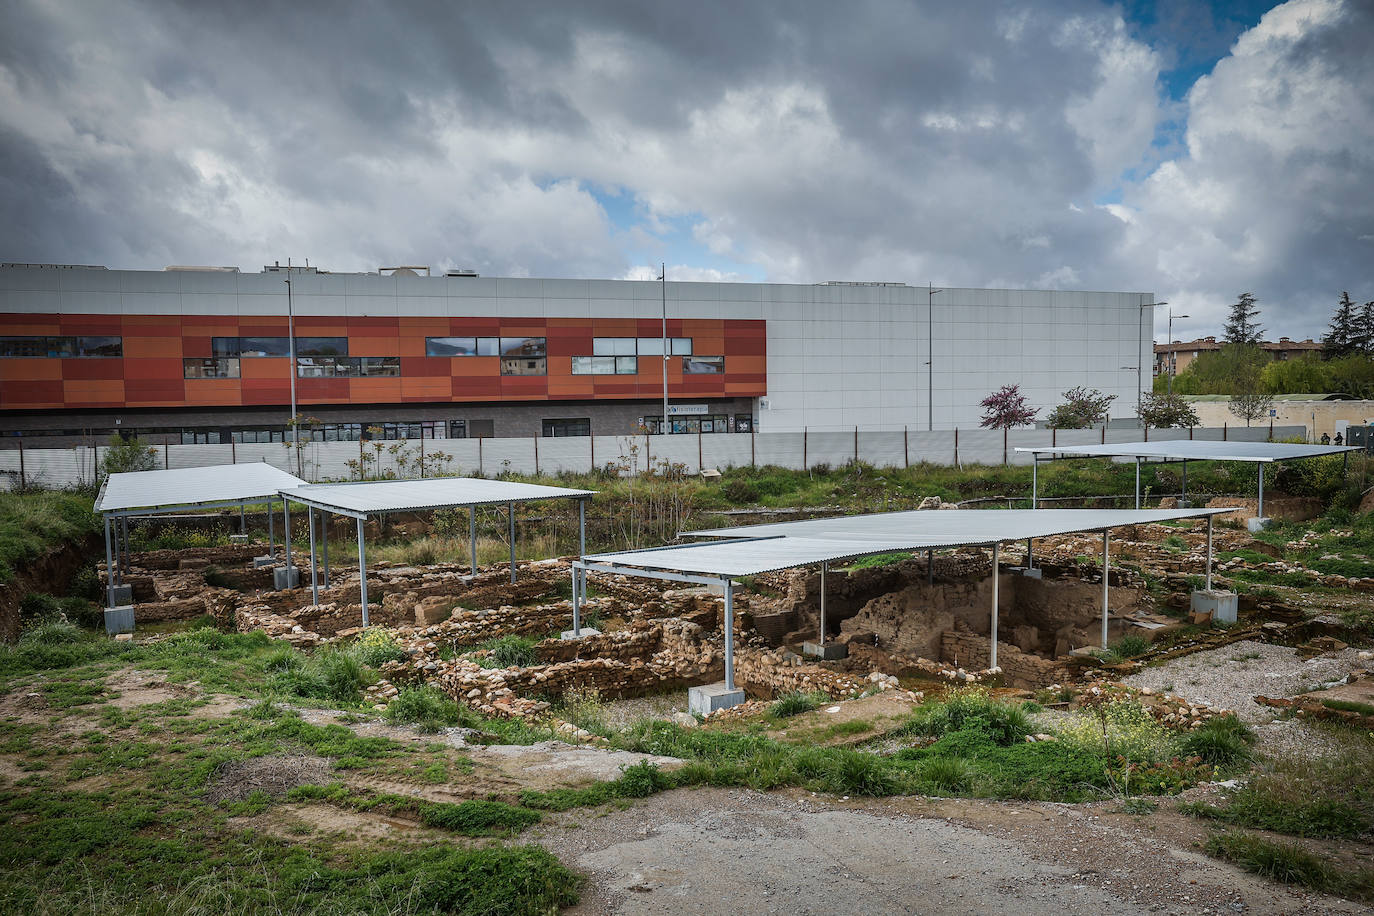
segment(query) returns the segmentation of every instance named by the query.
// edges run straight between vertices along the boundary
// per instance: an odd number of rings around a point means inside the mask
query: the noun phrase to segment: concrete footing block
[[[275,556],[260,556],[253,559],[253,567],[257,569],[274,566],[279,562]]]
[[[707,715],[722,709],[727,709],[745,702],[745,693],[743,689],[729,689],[722,683],[692,687],[689,691],[689,712],[695,715]]]
[[[133,605],[132,585],[126,584],[109,586],[107,606],[116,608],[124,606],[129,606]]]
[[[283,566],[274,568],[274,586],[276,590],[298,587],[300,583],[300,569],[294,566],[289,567]]]
[[[1271,525],[1272,519],[1265,517],[1252,517],[1247,520],[1247,528],[1249,532],[1256,533],[1266,529]]]
[[[1211,613],[1213,621],[1223,623],[1237,623],[1238,596],[1235,592],[1216,589],[1208,590],[1194,590],[1191,595],[1191,610],[1195,613]]]
[[[570,640],[583,638],[591,636],[597,636],[601,635],[600,631],[594,628],[585,626],[576,631],[570,630],[561,632],[561,640]]]
[[[808,641],[803,643],[803,654],[823,660],[835,660],[847,657],[848,653],[848,644],[835,642],[821,643]]]
[[[1037,567],[1026,568],[1022,567],[1015,570],[1024,577],[1036,579],[1043,579],[1043,571]]]
[[[104,609],[104,621],[107,634],[114,635],[133,632],[135,623],[134,608],[131,604]]]

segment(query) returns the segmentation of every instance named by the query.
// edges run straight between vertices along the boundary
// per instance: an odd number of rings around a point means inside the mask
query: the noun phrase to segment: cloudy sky
[[[11,0],[0,7],[0,259],[157,269],[170,264],[236,265],[247,271],[287,256],[338,271],[407,262],[511,276],[652,277],[666,260],[670,279],[876,280],[943,285],[1151,291],[1193,317],[1175,327],[1175,338],[1215,332],[1237,292],[1254,292],[1271,336],[1320,334],[1342,289],[1360,301],[1374,299],[1374,9],[1372,0],[1261,2],[1034,0],[905,3],[887,0],[594,2],[266,3]]]

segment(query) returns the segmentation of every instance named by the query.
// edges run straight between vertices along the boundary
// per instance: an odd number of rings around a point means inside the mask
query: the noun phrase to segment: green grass
[[[537,664],[538,660],[535,651],[536,641],[527,637],[509,635],[481,643],[475,649],[489,651],[489,655],[479,660],[482,667],[491,668],[529,667]]]
[[[465,724],[474,725],[481,720],[466,707],[457,703],[433,686],[402,688],[394,699],[388,704],[385,714],[386,719],[394,723],[411,725],[423,733],[434,733],[444,728]]]
[[[775,718],[785,718],[814,710],[830,699],[828,695],[817,692],[793,692],[782,696],[769,707],[769,715]]]
[[[1353,712],[1365,716],[1374,716],[1374,705],[1357,701],[1338,699],[1324,699],[1321,704],[1327,708],[1339,711]]]
[[[98,521],[92,510],[92,500],[89,495],[65,492],[32,492],[20,493],[0,492],[0,584],[10,582],[19,570],[48,551],[64,544],[79,542],[100,531]]]
[[[1198,757],[1206,764],[1222,767],[1231,767],[1248,762],[1251,757],[1251,745],[1255,740],[1254,733],[1234,716],[1215,717],[1185,734],[1179,742],[1180,752],[1187,757]]]
[[[1364,868],[1349,869],[1336,867],[1320,857],[1294,844],[1241,833],[1220,833],[1210,836],[1205,845],[1206,852],[1238,865],[1246,870],[1285,884],[1297,885],[1318,891],[1346,896],[1365,901],[1374,900],[1374,869]]]

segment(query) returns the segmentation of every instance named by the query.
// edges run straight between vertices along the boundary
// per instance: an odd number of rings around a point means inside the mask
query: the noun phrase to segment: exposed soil
[[[270,755],[251,759],[230,761],[220,766],[212,776],[205,795],[207,801],[214,803],[244,800],[257,791],[273,797],[279,797],[291,789],[306,785],[327,783],[333,768],[332,763],[324,758],[306,755]]]

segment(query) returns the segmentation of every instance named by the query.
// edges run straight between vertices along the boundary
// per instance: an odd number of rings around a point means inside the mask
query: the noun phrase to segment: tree
[[[1038,411],[1030,407],[1025,397],[1019,390],[1018,384],[1004,386],[981,401],[980,405],[985,409],[981,424],[981,428],[999,428],[1004,429],[1031,424],[1035,419]]]
[[[1229,403],[1230,412],[1245,420],[1248,427],[1255,420],[1266,415],[1272,404],[1272,396],[1264,390],[1261,367],[1253,361],[1237,363],[1237,371],[1233,383],[1233,393]]]
[[[1322,339],[1325,355],[1332,358],[1343,356],[1359,347],[1359,339],[1362,335],[1361,315],[1357,315],[1355,303],[1350,299],[1348,292],[1343,292],[1326,335]]]
[[[1256,345],[1261,342],[1264,329],[1258,323],[1259,308],[1255,305],[1256,300],[1252,293],[1246,292],[1240,294],[1236,303],[1231,306],[1230,315],[1224,327],[1224,338],[1229,344]]]
[[[1046,422],[1050,427],[1058,429],[1078,429],[1089,428],[1106,421],[1110,405],[1118,397],[1114,395],[1105,395],[1097,389],[1086,389],[1080,386],[1069,390],[1063,393],[1064,403],[1056,406],[1047,418]]]
[[[1147,394],[1143,400],[1141,410],[1141,419],[1145,426],[1155,428],[1190,427],[1200,425],[1201,421],[1191,406],[1179,394]]]
[[[1356,332],[1352,338],[1352,349],[1357,349],[1365,355],[1374,357],[1374,301],[1369,301],[1362,306],[1358,317],[1355,323]]]
[[[146,443],[136,436],[126,439],[116,433],[111,438],[105,454],[101,459],[100,470],[102,478],[111,474],[153,470],[157,469],[156,449]]]

